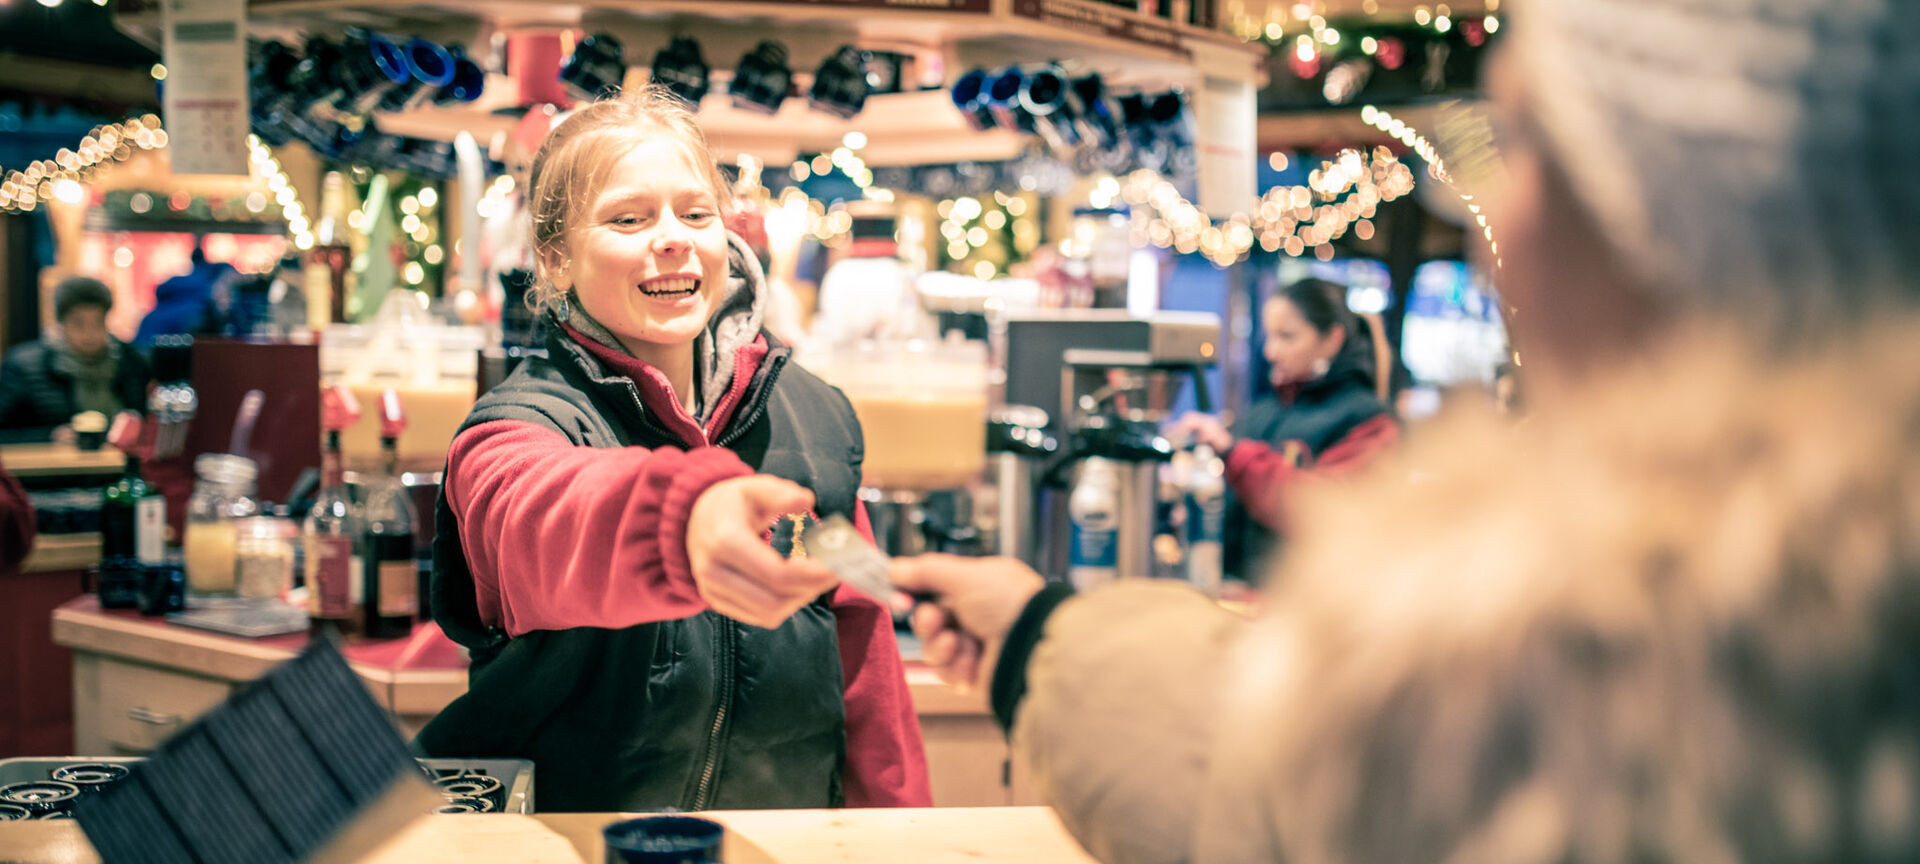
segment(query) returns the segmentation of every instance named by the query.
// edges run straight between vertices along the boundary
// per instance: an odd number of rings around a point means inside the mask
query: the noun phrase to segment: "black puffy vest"
[[[824,596],[772,631],[742,624],[714,613],[620,629],[582,628],[532,632],[513,638],[481,623],[456,520],[443,495],[437,505],[432,604],[443,630],[472,653],[468,692],[444,709],[416,738],[415,748],[435,757],[525,758],[535,762],[537,807],[543,811],[631,811],[655,809],[815,808],[841,805],[840,770],[845,758],[845,718],[835,620]],[[786,367],[791,352],[768,337],[771,346],[730,423],[715,439],[757,471],[789,479],[814,491],[820,515],[853,515],[863,453],[861,431],[846,397],[803,369]],[[606,369],[557,328],[548,341],[549,358],[531,358],[477,403],[461,429],[500,418],[555,428],[578,446],[685,447],[642,405],[635,383]],[[783,555],[791,545],[791,527],[776,531],[774,545]]]
[[[1255,401],[1235,425],[1234,438],[1264,442],[1279,449],[1287,441],[1300,441],[1309,451],[1302,467],[1310,467],[1320,454],[1341,441],[1358,425],[1387,413],[1363,369],[1341,361],[1320,378],[1302,386],[1286,406],[1273,396]],[[1282,541],[1248,514],[1235,492],[1230,488],[1224,534],[1224,566],[1227,573],[1258,584],[1276,556]]]

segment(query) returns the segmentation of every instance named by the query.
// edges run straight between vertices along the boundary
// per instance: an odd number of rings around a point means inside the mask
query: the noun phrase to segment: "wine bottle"
[[[141,475],[141,464],[138,456],[128,455],[125,460],[125,471],[119,480],[104,489],[101,510],[102,560],[111,562],[121,558],[129,562],[140,558],[139,529],[142,502],[149,497],[149,488]]]
[[[326,432],[326,446],[323,452],[321,486],[303,525],[304,560],[311,636],[331,633],[345,639],[358,633],[362,619],[361,567],[362,517],[345,484],[340,432],[359,420],[361,412],[350,387],[336,384],[322,393],[323,428]]]
[[[369,485],[364,506],[365,540],[363,551],[364,636],[378,640],[410,635],[418,605],[414,537],[415,512],[398,474],[397,438],[406,425],[398,394],[390,389],[383,392],[380,407],[382,458],[382,472]]]

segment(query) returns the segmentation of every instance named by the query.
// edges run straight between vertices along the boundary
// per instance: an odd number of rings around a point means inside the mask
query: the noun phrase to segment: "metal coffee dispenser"
[[[1161,503],[1158,476],[1173,449],[1158,433],[1183,389],[1192,386],[1197,410],[1213,408],[1203,375],[1218,354],[1221,320],[1210,313],[1164,312],[1138,319],[1121,310],[1099,309],[1007,317],[1005,321],[1006,403],[1058,406],[1045,433],[1068,444],[1040,473],[1031,524],[1037,541],[1030,562],[1043,573],[1073,573],[1090,583],[1152,573],[1153,543]]]

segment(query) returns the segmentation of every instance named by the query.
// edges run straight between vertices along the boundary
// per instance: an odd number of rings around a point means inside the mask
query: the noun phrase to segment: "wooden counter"
[[[101,610],[96,597],[89,595],[62,604],[52,615],[52,641],[72,650],[74,753],[99,756],[140,755],[227,697],[235,685],[257,679],[277,664],[295,656],[306,642],[305,634],[259,639],[244,639],[174,625],[129,611]],[[458,648],[432,625],[417,628],[412,638],[345,645],[348,662],[403,734],[409,737],[466,688],[466,661]]]
[[[698,814],[725,824],[729,832],[723,860],[729,864],[980,864],[1092,864],[1092,860],[1067,833],[1050,810],[1036,807],[942,809],[727,811]],[[434,815],[419,821],[362,864],[398,864],[425,861],[454,861],[482,864],[601,864],[603,853],[599,832],[606,825],[624,817],[620,814],[543,814],[532,816],[488,815]],[[0,855],[17,864],[98,864],[99,859],[75,822],[60,820],[0,824]]]
[[[64,602],[52,615],[51,641],[72,650],[73,754],[89,756],[139,755],[226,698],[237,684],[258,678],[273,666],[295,655],[305,643],[305,636],[245,639],[176,626],[132,612],[101,610],[94,596]],[[908,663],[907,681],[921,726],[936,805],[970,807],[1038,803],[1020,791],[1005,739],[988,709],[985,693],[948,686],[923,664]],[[459,648],[431,625],[416,629],[413,639],[346,645],[347,660],[402,734],[409,737],[467,688],[466,662]]]
[[[85,475],[116,475],[124,471],[125,457],[118,449],[105,446],[93,451],[83,451],[71,445],[46,443],[0,445],[0,463],[4,464],[8,472],[21,479],[46,477]]]

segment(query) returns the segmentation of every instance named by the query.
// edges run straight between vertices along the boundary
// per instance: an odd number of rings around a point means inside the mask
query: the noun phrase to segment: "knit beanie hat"
[[[1600,223],[1625,266],[1691,311],[1741,319],[1777,335],[1841,324],[1884,308],[1920,305],[1920,3],[1913,0],[1532,0],[1516,11],[1511,48],[1548,155],[1569,177],[1575,194]]]

